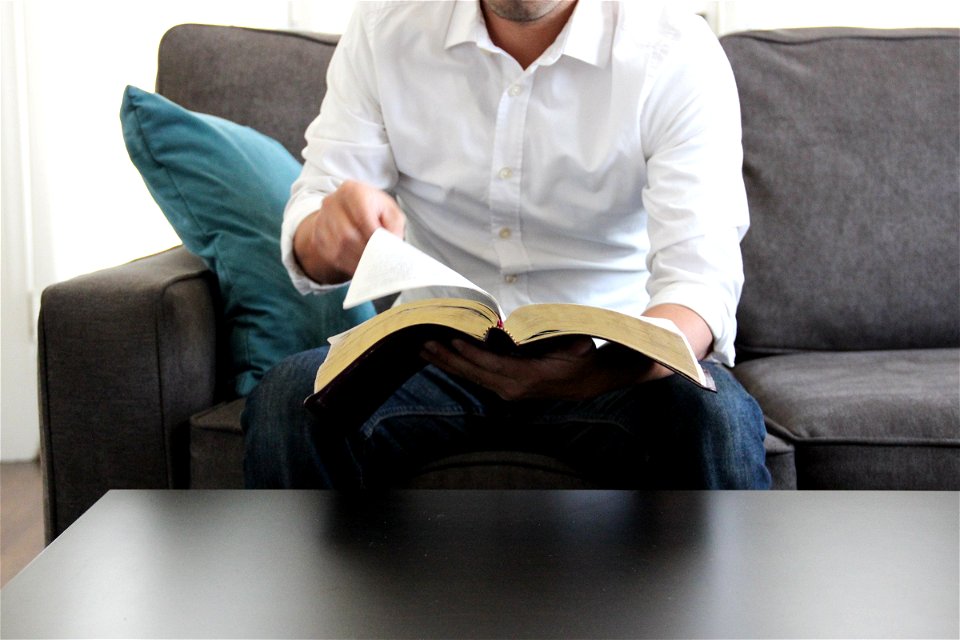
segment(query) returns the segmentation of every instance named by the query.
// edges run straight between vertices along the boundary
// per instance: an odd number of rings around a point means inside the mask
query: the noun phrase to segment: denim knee
[[[311,391],[317,368],[326,354],[326,347],[297,354],[280,362],[269,371],[248,397],[241,421],[245,438],[245,456],[244,461],[245,483],[248,488],[290,488],[296,486],[319,486],[324,483],[316,477],[315,444],[313,440],[314,425],[311,417],[303,406],[303,401]]]
[[[700,409],[702,416],[699,420],[705,455],[702,461],[706,483],[715,488],[740,489],[766,489],[771,485],[771,477],[765,465],[765,453],[764,442],[766,434],[763,415],[758,403],[740,384],[729,371],[720,365],[708,364],[717,386],[717,394],[702,394]]]

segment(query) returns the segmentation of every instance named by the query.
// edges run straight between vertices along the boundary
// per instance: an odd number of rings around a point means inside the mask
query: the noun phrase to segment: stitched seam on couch
[[[754,31],[730,34],[723,37],[731,39],[737,38],[790,46],[800,46],[835,40],[846,40],[909,41],[942,39],[947,40],[953,40],[960,36],[960,31],[952,32],[950,28],[944,28],[938,33],[923,29],[904,29],[897,33],[896,31],[879,33],[872,29],[866,29],[862,32],[858,33],[855,28],[838,29],[835,33],[824,33],[813,38],[792,40],[785,37],[780,30],[773,30],[767,33]]]
[[[892,438],[888,437],[872,438],[863,436],[852,437],[799,436],[788,430],[781,424],[764,414],[765,422],[769,433],[782,439],[790,444],[840,445],[861,446],[908,446],[942,448],[960,448],[960,438],[943,438],[939,439],[913,438]]]

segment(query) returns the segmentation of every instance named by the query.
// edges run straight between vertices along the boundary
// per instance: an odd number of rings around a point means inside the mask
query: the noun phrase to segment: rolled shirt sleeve
[[[295,286],[300,293],[320,292],[340,285],[319,285],[304,274],[293,253],[293,240],[297,227],[313,212],[319,210],[325,197],[335,191],[345,180],[358,180],[386,191],[392,190],[397,181],[397,168],[387,137],[381,111],[371,47],[371,31],[375,28],[377,13],[366,11],[355,11],[333,54],[327,73],[327,91],[318,116],[308,127],[305,136],[307,145],[303,152],[304,164],[301,174],[291,187],[291,197],[286,206],[281,233],[281,256]]]
[[[690,41],[670,48],[652,82],[643,113],[647,160],[647,182],[642,195],[647,214],[650,250],[647,256],[649,307],[670,303],[690,308],[703,318],[714,336],[712,357],[727,365],[733,365],[736,330],[736,311],[743,283],[740,243],[750,223],[742,175],[742,152],[739,102],[733,74],[717,40],[705,27],[688,29],[681,37]]]

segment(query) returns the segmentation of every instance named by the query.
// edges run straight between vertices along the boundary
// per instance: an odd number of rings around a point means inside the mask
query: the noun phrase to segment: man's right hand
[[[405,216],[394,199],[382,190],[356,181],[346,181],[334,192],[325,198],[320,209],[304,219],[295,232],[293,246],[295,255],[301,268],[308,277],[321,284],[338,284],[352,278],[366,243],[376,229],[384,228],[402,238],[405,226]]]

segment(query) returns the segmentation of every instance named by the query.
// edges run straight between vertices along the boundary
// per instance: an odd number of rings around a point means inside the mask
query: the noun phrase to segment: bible
[[[426,340],[467,338],[519,356],[539,342],[562,336],[581,335],[603,342],[612,342],[643,354],[703,388],[715,391],[713,380],[700,365],[685,336],[670,320],[632,316],[606,309],[570,303],[542,303],[519,307],[506,318],[495,298],[468,279],[381,228],[372,235],[362,255],[343,302],[344,309],[404,291],[417,290],[425,291],[421,298],[393,306],[342,334],[330,338],[329,353],[317,372],[313,392],[305,401],[305,406],[316,415],[343,421],[364,421],[391,393],[425,364],[418,354]],[[445,295],[433,295],[439,288]],[[448,295],[454,289],[458,297]]]

